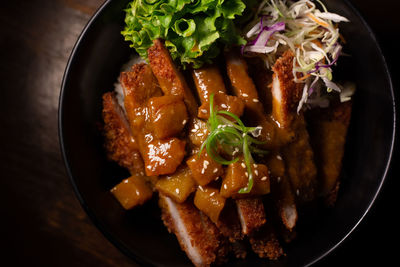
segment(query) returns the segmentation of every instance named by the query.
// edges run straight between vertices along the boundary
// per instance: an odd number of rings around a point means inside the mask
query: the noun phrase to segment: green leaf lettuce
[[[165,39],[165,44],[173,59],[180,63],[183,67],[190,65],[196,68],[201,67],[204,63],[208,63],[219,54],[224,45],[242,45],[247,42],[238,34],[234,25],[234,20],[238,17],[242,15],[246,7],[242,0],[134,0],[128,4],[126,11],[125,24],[125,29],[121,32],[126,41],[131,42],[130,46],[134,48],[142,58],[147,59],[147,49],[152,45],[152,41],[158,38]]]

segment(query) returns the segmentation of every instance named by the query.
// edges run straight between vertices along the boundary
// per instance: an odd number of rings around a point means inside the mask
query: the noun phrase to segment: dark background
[[[57,123],[58,100],[63,73],[70,53],[80,33],[91,16],[104,0],[16,0],[3,2],[0,7],[0,184],[0,254],[0,266],[132,266],[136,264],[121,253],[99,232],[86,215],[75,196],[64,167],[59,146]],[[366,217],[342,245],[316,266],[371,265],[386,266],[397,262],[398,234],[397,215],[399,200],[395,197],[398,187],[397,174],[399,169],[398,150],[395,150],[392,166],[381,193],[376,202]],[[390,67],[397,99],[399,83],[398,42],[400,25],[398,12],[400,5],[397,1],[383,0],[377,1],[351,0],[375,32]]]

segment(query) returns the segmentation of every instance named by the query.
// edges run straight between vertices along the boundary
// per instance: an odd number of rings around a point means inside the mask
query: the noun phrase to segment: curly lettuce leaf
[[[242,0],[134,0],[127,5],[125,21],[125,29],[121,32],[124,37],[143,59],[147,59],[147,49],[152,45],[152,41],[158,38],[165,39],[165,44],[173,59],[180,63],[183,67],[190,65],[196,68],[201,67],[204,63],[208,63],[219,54],[224,45],[242,45],[247,42],[238,34],[234,25],[234,20],[241,16],[245,10],[246,6]]]

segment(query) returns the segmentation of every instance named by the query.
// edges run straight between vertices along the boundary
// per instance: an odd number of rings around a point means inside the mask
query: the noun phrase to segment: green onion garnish
[[[223,165],[228,165],[238,161],[239,157],[234,158],[231,160],[227,160],[218,153],[217,148],[220,147],[227,153],[232,155],[236,152],[241,152],[244,158],[244,162],[247,168],[248,176],[248,183],[246,187],[242,188],[237,192],[242,193],[249,193],[253,186],[254,181],[252,168],[253,160],[251,153],[264,154],[268,152],[253,146],[264,143],[250,136],[250,134],[256,135],[253,132],[260,131],[260,127],[246,127],[239,117],[232,113],[227,111],[216,111],[214,108],[214,94],[210,94],[210,115],[208,121],[209,134],[207,138],[200,147],[199,156],[204,148],[213,160]],[[233,119],[232,121],[221,115],[227,116]]]

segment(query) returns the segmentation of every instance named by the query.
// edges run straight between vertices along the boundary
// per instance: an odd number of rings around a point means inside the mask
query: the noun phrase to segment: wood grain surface
[[[0,266],[135,266],[134,262],[119,251],[103,236],[91,222],[78,202],[66,173],[60,151],[57,124],[58,101],[63,73],[70,53],[80,33],[91,16],[103,2],[103,0],[15,0],[2,2],[0,9],[0,182],[0,213],[1,255]],[[380,197],[366,219],[347,241],[318,265],[323,266],[334,266],[360,263],[364,265],[374,262],[389,262],[396,256],[394,247],[390,244],[396,234],[392,208],[398,199],[394,197],[397,184],[395,172],[399,167],[394,166]],[[399,85],[397,76],[399,68],[395,56],[396,46],[393,40],[393,32],[399,33],[396,12],[399,8],[397,1],[381,0],[382,8],[377,8],[376,1],[352,0],[354,4],[365,17],[377,34],[386,55],[394,77],[395,86]]]

